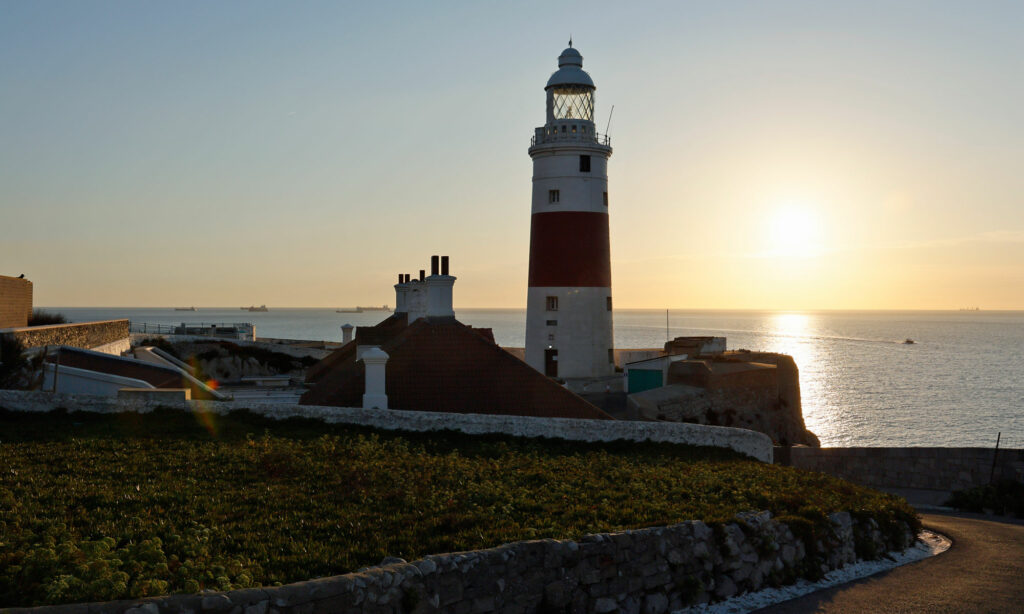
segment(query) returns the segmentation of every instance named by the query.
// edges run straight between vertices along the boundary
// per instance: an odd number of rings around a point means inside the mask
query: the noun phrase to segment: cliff
[[[773,353],[739,351],[711,357],[704,357],[672,363],[668,371],[666,386],[629,395],[628,406],[646,419],[737,427],[766,433],[779,445],[787,446],[801,444],[819,448],[818,438],[806,428],[802,414],[798,368],[791,356]]]

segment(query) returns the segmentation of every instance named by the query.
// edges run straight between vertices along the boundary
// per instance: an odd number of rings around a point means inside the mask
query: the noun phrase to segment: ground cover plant
[[[999,481],[991,484],[953,492],[950,498],[945,504],[959,510],[979,513],[990,512],[999,515],[1011,515],[1024,519],[1024,483],[1008,479]]]
[[[427,554],[482,548],[532,538],[575,538],[590,533],[669,524],[692,518],[724,523],[743,510],[768,510],[806,528],[810,539],[828,512],[844,510],[876,518],[885,527],[901,519],[919,527],[914,511],[902,500],[825,476],[751,461],[725,450],[627,442],[598,444],[442,433],[397,433],[304,420],[272,421],[244,412],[221,416],[167,410],[149,414],[21,413],[0,411],[0,606],[37,605],[286,583],[351,571],[393,555],[412,560]]]

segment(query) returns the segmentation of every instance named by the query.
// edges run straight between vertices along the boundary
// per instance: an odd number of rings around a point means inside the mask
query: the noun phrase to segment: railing
[[[148,334],[190,335],[205,336],[226,336],[235,337],[242,333],[248,333],[253,330],[253,323],[199,323],[168,324],[137,322],[130,322],[130,332]]]
[[[532,137],[530,146],[534,147],[540,144],[564,142],[575,142],[594,143],[605,146],[611,147],[611,143],[610,136],[606,134],[595,133],[569,132],[553,132],[549,134],[544,133],[536,134]]]

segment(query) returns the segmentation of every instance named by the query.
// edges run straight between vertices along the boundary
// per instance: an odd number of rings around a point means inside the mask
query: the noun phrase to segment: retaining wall
[[[24,348],[62,345],[86,349],[112,344],[129,338],[129,319],[114,320],[15,328],[0,331],[0,334],[12,336],[20,342]]]
[[[275,419],[294,417],[320,419],[326,422],[355,424],[390,430],[424,431],[453,430],[471,434],[497,433],[523,437],[547,437],[578,441],[650,441],[729,448],[764,462],[772,462],[773,449],[771,439],[764,434],[742,429],[700,425],[653,422],[542,418],[520,416],[347,408],[259,402],[254,400],[232,402],[188,401],[183,403],[183,409],[221,413],[243,409]],[[168,404],[157,402],[132,402],[106,397],[55,393],[0,390],[0,407],[11,410],[43,412],[61,408],[71,411],[90,411],[104,413],[145,412]]]
[[[880,553],[909,546],[914,537],[906,526],[886,538],[872,519],[855,523],[847,512],[832,514],[830,535],[808,543],[795,536],[791,528],[763,513],[738,516],[736,521],[716,530],[697,520],[665,527],[585,536],[578,541],[549,539],[514,543],[479,551],[434,555],[409,564],[401,559],[386,559],[381,565],[354,573],[276,587],[92,604],[7,610],[13,612],[60,614],[178,614],[206,612],[241,614],[351,614],[450,613],[457,614],[561,612],[631,613],[660,614],[694,603],[726,598],[812,573],[829,571],[856,560],[858,552]]]
[[[1024,481],[1024,450],[1014,449],[999,450],[998,454],[991,448],[938,448],[934,447],[894,448],[812,448],[796,447],[788,450],[789,462],[785,458],[787,452],[777,449],[780,464],[788,464],[798,468],[823,472],[866,486],[883,489],[915,489],[945,491],[961,490],[989,483],[991,475],[996,480],[1005,478]],[[993,459],[997,462],[993,473]]]

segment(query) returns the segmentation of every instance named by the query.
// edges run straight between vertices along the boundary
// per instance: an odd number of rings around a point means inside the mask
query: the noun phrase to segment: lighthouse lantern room
[[[614,360],[609,235],[607,163],[612,151],[607,135],[598,134],[593,120],[595,84],[582,67],[583,57],[571,44],[558,58],[558,69],[546,83],[547,109],[545,126],[536,129],[528,152],[533,161],[532,213],[525,353],[527,363],[548,376],[566,378],[599,377],[614,374]]]

